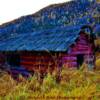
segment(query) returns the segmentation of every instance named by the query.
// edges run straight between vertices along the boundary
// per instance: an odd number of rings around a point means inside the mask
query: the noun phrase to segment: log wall
[[[21,65],[22,66],[23,66],[28,69],[28,70],[33,71],[39,70],[41,73],[45,71],[46,73],[47,69],[48,69],[52,70],[50,71],[54,70],[54,69],[56,66],[57,61],[55,61],[56,58],[54,57],[58,55],[54,55],[46,53],[34,53],[36,54],[31,53],[27,52],[29,53],[22,53],[20,57],[21,57],[21,63],[20,61]]]
[[[78,66],[77,61],[77,60],[81,60],[79,59],[77,59],[77,55],[80,55],[78,54],[82,55],[81,54],[84,55],[84,62],[88,63],[89,62],[93,62],[94,57],[93,54],[93,47],[92,49],[93,45],[92,47],[93,44],[89,43],[89,36],[88,38],[86,34],[80,34],[80,36],[74,46],[71,46],[67,55],[66,55],[62,58],[64,66],[69,67],[77,67]]]

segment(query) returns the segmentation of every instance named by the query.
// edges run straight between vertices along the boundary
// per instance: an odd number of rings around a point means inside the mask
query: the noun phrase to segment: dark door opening
[[[10,53],[12,54],[7,54],[7,62],[10,66],[15,67],[16,66],[20,66],[20,55],[16,53]]]
[[[82,65],[84,61],[84,54],[78,54],[77,57],[77,69],[79,69]]]

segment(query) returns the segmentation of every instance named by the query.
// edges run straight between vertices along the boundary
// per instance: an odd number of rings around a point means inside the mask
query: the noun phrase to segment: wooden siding
[[[64,57],[62,58],[64,66],[67,67],[71,67],[69,68],[73,67],[77,67],[78,66],[77,61],[77,60],[81,60],[79,59],[77,59],[77,55],[82,54],[84,55],[84,62],[91,62],[89,61],[93,62],[94,57],[93,59],[93,50],[92,45],[94,45],[89,43],[89,39],[86,34],[80,34],[80,36],[74,45],[75,46],[70,47],[68,54]]]
[[[23,66],[29,70],[32,71],[40,70],[38,71],[43,72],[45,71],[46,72],[49,67],[52,71],[56,65],[57,61],[55,61],[54,57],[53,59],[54,55],[53,54],[53,58],[52,56],[47,54],[48,53],[44,54],[41,53],[39,55],[38,53],[36,54],[29,53],[29,55],[25,54],[27,53],[23,54],[23,52],[20,57],[21,57],[21,63],[20,61],[21,65],[22,66]]]

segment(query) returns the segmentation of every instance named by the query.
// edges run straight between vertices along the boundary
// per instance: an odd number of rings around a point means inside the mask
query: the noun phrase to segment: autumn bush
[[[20,75],[19,78],[19,82],[18,80],[14,80],[11,76],[6,73],[3,72],[0,79],[0,99],[3,100],[64,100],[68,99],[69,100],[73,100],[73,98],[76,100],[91,100],[91,99],[95,100],[99,100],[100,98],[100,72],[98,71],[93,71],[75,70],[64,68],[63,68],[59,74],[60,80],[58,83],[56,75],[57,74],[56,70],[51,74],[49,73],[46,75],[42,81],[41,83],[40,79],[41,80],[37,75],[31,76],[29,77],[31,78],[26,79]]]

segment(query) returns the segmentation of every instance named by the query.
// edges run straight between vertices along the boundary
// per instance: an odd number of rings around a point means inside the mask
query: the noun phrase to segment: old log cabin
[[[92,33],[92,29],[88,26],[84,26],[86,27],[73,27],[67,28],[69,27],[58,28],[50,30],[46,30],[38,32],[34,32],[29,34],[19,34],[14,36],[8,37],[7,38],[0,41],[0,62],[1,64],[5,64],[6,63],[12,67],[17,66],[23,67],[29,70],[30,71],[34,71],[38,70],[41,72],[47,71],[46,69],[50,68],[51,70],[51,71],[56,67],[63,67],[61,66],[72,68],[78,68],[85,62],[91,65],[93,65],[94,61],[94,36]],[[88,33],[90,32],[91,34]]]

